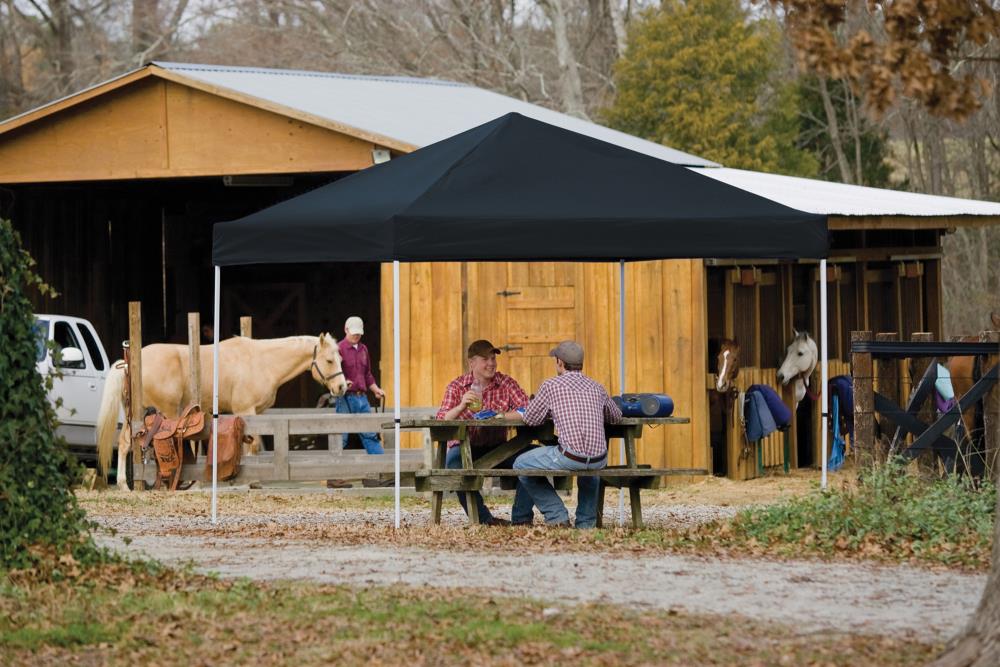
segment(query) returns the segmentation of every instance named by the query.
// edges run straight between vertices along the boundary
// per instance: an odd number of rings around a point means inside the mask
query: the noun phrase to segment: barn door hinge
[[[507,289],[497,292],[497,295],[505,297],[510,296],[522,294],[520,291],[505,290]]]
[[[520,346],[509,345],[511,344],[504,344],[500,349],[506,352],[509,352],[517,350],[521,350],[524,348]]]

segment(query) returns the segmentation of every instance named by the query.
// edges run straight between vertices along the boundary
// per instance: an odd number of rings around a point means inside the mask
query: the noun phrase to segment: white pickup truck
[[[60,367],[62,378],[55,380],[48,397],[54,406],[58,397],[63,401],[56,409],[60,425],[57,433],[64,436],[71,449],[81,461],[96,462],[96,422],[106,378],[110,365],[104,347],[91,323],[85,319],[61,315],[37,314],[35,326],[38,343],[36,361],[38,372],[44,376],[55,365],[47,342],[53,341],[62,352]]]

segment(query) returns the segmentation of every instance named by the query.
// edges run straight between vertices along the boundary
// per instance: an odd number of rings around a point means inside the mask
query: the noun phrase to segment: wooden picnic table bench
[[[435,524],[440,523],[443,494],[447,491],[476,491],[482,489],[484,477],[513,478],[519,476],[541,476],[552,477],[557,488],[569,489],[572,477],[589,476],[600,478],[597,520],[598,528],[603,524],[603,500],[606,487],[628,488],[632,513],[632,523],[635,528],[643,527],[640,492],[644,488],[654,488],[662,477],[677,475],[705,475],[709,472],[703,469],[655,468],[637,465],[635,441],[641,437],[644,426],[687,424],[691,420],[681,417],[655,418],[622,418],[620,424],[606,424],[605,429],[607,439],[622,438],[625,445],[626,465],[611,466],[598,470],[522,470],[500,469],[496,466],[536,444],[556,444],[553,422],[548,421],[538,426],[528,426],[519,420],[503,419],[467,420],[406,419],[400,422],[401,429],[426,428],[430,431],[428,467],[416,472],[416,490],[432,492],[432,517]],[[503,428],[516,431],[506,442],[474,460],[469,435],[469,427],[486,428]],[[446,469],[445,462],[448,441],[458,440],[463,464],[461,469]],[[479,523],[477,504],[469,501],[469,522],[474,525]],[[394,424],[388,423],[382,428],[392,428]]]

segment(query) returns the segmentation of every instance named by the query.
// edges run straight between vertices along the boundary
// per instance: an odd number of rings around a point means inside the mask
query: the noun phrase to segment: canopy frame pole
[[[619,388],[619,394],[623,396],[625,392],[625,379],[626,375],[625,366],[625,259],[620,259],[619,264]],[[624,527],[624,488],[619,488],[618,518],[620,527]],[[620,443],[619,456],[619,465],[625,465],[625,442],[623,438]],[[603,503],[603,495],[599,500]]]
[[[212,410],[212,483],[211,508],[211,521],[213,525],[217,524],[218,484],[218,427],[219,405],[219,348],[220,326],[221,267],[217,264],[214,268],[214,297],[213,320],[213,377]]]
[[[395,527],[398,531],[400,527],[400,432],[401,412],[400,353],[400,333],[399,278],[400,268],[398,260],[393,260],[393,350],[394,434],[395,439],[394,456],[394,493]]]
[[[820,292],[821,310],[820,314],[821,364],[821,382],[820,386],[822,418],[821,453],[821,488],[827,488],[828,456],[829,397],[827,389],[828,385],[828,306],[827,283],[827,259],[820,259]]]

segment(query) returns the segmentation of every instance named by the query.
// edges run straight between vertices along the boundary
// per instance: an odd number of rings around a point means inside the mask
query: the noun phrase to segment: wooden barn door
[[[505,329],[500,344],[507,355],[504,365],[529,394],[533,393],[543,380],[555,374],[554,363],[548,352],[561,341],[576,338],[576,305],[575,266],[567,263],[534,264],[512,263],[508,265],[508,285],[502,299]]]

